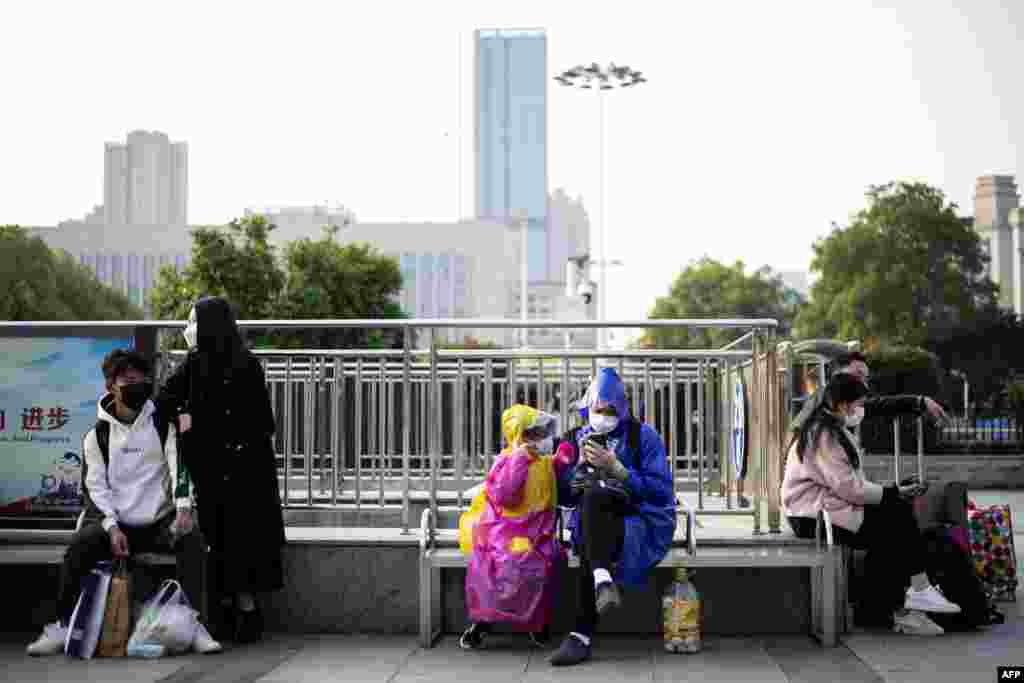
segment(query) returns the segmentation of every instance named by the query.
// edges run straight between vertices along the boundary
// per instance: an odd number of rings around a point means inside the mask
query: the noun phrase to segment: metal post
[[[917,421],[917,444],[918,476],[922,482],[926,481],[924,449],[924,420],[922,416],[918,416]]]
[[[343,436],[341,425],[342,404],[340,400],[340,389],[342,382],[342,375],[343,359],[335,357],[333,361],[334,385],[332,394],[331,419],[331,441],[333,457],[333,463],[332,467],[333,481],[331,501],[335,507],[338,503],[338,493],[341,482],[340,470],[343,465],[341,458],[341,443]]]
[[[463,503],[464,460],[466,453],[463,417],[464,419],[463,408],[465,391],[464,384],[465,379],[464,368],[464,362],[462,358],[458,358],[455,388],[453,392],[453,450],[455,460],[454,464],[457,494],[457,505],[461,510]]]
[[[493,394],[494,388],[492,359],[488,358],[484,361],[483,432],[485,461],[484,476],[488,473],[493,462]]]
[[[427,423],[430,465],[430,503],[431,513],[430,538],[434,537],[438,512],[437,491],[437,482],[441,443],[441,426],[442,414],[440,402],[441,398],[438,369],[437,328],[431,326],[430,341],[430,419]]]
[[[762,398],[762,378],[760,370],[759,353],[761,346],[761,335],[759,330],[754,330],[752,341],[751,381],[750,402],[750,425],[755,438],[749,440],[748,445],[752,442],[756,445],[752,453],[747,454],[748,458],[752,456],[758,467],[759,471],[755,480],[753,508],[754,526],[753,535],[761,535],[760,482],[764,476],[760,453],[762,445],[761,430],[764,408]]]
[[[606,223],[605,178],[605,159],[604,102],[603,89],[599,87],[595,89],[598,97],[599,121],[599,217],[599,231],[601,243],[601,263],[599,298],[601,325],[600,349],[605,352],[608,348],[607,309],[607,272],[609,259],[607,247]]]
[[[378,358],[379,368],[379,380],[377,422],[378,437],[377,439],[379,474],[378,482],[379,506],[382,510],[385,506],[385,471],[388,467],[387,450],[387,432],[386,428],[388,413],[388,384],[386,375],[387,365],[387,358],[382,356]]]
[[[362,380],[362,357],[357,357],[355,364],[354,393],[354,407],[355,411],[354,424],[355,438],[354,442],[355,472],[355,505],[358,518],[361,508],[362,462],[363,432],[364,427],[363,410],[364,394]]]
[[[899,417],[893,419],[894,433],[894,473],[897,484],[901,478],[901,442],[900,444],[901,436],[901,421]]]
[[[307,506],[312,507],[313,503],[313,459],[315,422],[314,417],[314,405],[315,396],[314,385],[315,379],[314,358],[310,357],[308,363],[308,374],[304,383],[303,402],[304,423],[302,427],[304,446],[306,473],[307,495]]]
[[[723,430],[727,435],[727,444],[723,450],[720,471],[724,481],[726,510],[730,512],[733,508],[733,481],[734,477],[733,464],[736,458],[737,443],[734,436],[735,422],[737,415],[737,408],[735,402],[735,382],[739,381],[732,374],[740,371],[740,364],[732,364],[726,359],[723,383],[726,403],[723,426],[728,428]]]
[[[704,471],[705,441],[705,423],[706,419],[705,402],[706,395],[705,376],[705,361],[702,357],[698,362],[697,397],[697,410],[698,414],[697,427],[697,448],[698,470],[698,510],[703,510]]]
[[[402,418],[403,440],[403,509],[402,513],[403,527],[403,534],[409,534],[411,513],[410,500],[410,477],[412,428],[411,401],[411,346],[412,328],[406,328],[403,332],[403,365],[402,388]]]
[[[290,506],[290,475],[293,444],[293,425],[292,386],[292,359],[290,355],[286,360],[285,367],[285,380],[284,417],[285,429],[284,458],[284,506]]]

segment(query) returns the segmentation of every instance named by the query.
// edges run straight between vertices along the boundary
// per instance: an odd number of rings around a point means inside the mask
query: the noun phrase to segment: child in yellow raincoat
[[[486,479],[484,489],[460,524],[460,544],[471,553],[465,585],[467,607],[471,623],[460,639],[462,649],[479,649],[494,623],[509,623],[518,631],[527,631],[536,645],[546,644],[560,564],[564,561],[564,549],[556,536],[557,484],[575,462],[577,452],[568,444],[555,455],[550,454],[557,424],[553,416],[524,405],[513,405],[502,414],[502,430],[507,446],[495,462]]]

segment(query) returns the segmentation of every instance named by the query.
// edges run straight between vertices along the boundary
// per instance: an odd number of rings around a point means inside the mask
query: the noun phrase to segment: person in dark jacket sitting
[[[283,518],[272,436],[276,425],[263,370],[259,360],[245,348],[229,303],[221,297],[201,297],[190,313],[185,335],[190,351],[159,392],[156,401],[162,412],[178,416],[183,458],[193,478],[201,514],[201,527],[210,547],[208,583],[214,637],[245,643],[261,639],[263,631],[262,614],[255,600],[257,594],[278,590],[283,587],[282,548],[285,542]]]

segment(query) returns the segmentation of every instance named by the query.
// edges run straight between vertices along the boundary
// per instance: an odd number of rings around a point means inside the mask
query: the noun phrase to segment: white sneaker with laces
[[[214,640],[204,625],[200,623],[193,640],[193,648],[196,653],[201,654],[211,654],[221,652],[223,648],[219,642]]]
[[[68,633],[68,628],[58,623],[53,623],[45,626],[43,632],[37,640],[27,646],[26,651],[29,656],[45,656],[63,653]]]
[[[947,600],[938,589],[930,585],[925,589],[918,591],[911,588],[907,590],[904,608],[908,610],[914,610],[925,612],[952,614],[961,613],[961,607]]]
[[[921,636],[936,636],[945,634],[944,629],[933,621],[923,612],[913,610],[909,610],[902,614],[894,615],[894,623],[893,632]]]

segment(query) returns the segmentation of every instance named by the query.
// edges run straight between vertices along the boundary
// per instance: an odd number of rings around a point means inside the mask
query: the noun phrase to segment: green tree
[[[181,320],[187,317],[190,307],[202,295],[225,296],[236,308],[240,319],[262,319],[274,316],[285,278],[277,262],[274,248],[268,242],[268,235],[276,227],[261,216],[252,216],[234,220],[226,227],[201,227],[192,231],[192,259],[181,274],[174,267],[166,266],[160,271],[157,282],[149,298],[155,318],[163,320]]]
[[[706,257],[688,265],[673,282],[667,296],[658,298],[649,317],[653,319],[692,318],[774,318],[780,322],[779,334],[788,334],[792,322],[802,302],[802,297],[782,283],[781,277],[765,266],[748,275],[742,260],[730,266]],[[745,331],[729,329],[651,329],[646,330],[636,345],[641,348],[719,348],[738,337]]]
[[[129,301],[127,297],[99,282],[90,269],[77,263],[65,252],[52,250],[38,237],[30,238],[23,228],[13,225],[0,226],[0,301],[0,318],[7,320],[41,321],[47,320],[142,320],[144,312]]]
[[[394,299],[401,289],[402,279],[397,260],[382,254],[367,244],[339,245],[336,240],[338,230],[337,226],[327,226],[320,240],[302,239],[290,242],[285,249],[286,278],[279,306],[280,318],[290,319],[398,319],[406,317]],[[368,330],[340,328],[294,332],[276,336],[279,343],[287,347],[324,348],[402,348],[401,330]]]
[[[917,346],[950,336],[957,328],[972,326],[995,315],[997,287],[983,274],[987,260],[978,235],[958,217],[955,204],[947,203],[942,191],[922,183],[901,182],[871,187],[867,193],[868,204],[845,229],[835,226],[830,235],[815,242],[811,270],[821,274],[811,291],[811,301],[799,314],[795,330],[800,337],[832,337],[863,340],[867,349],[886,344]]]

